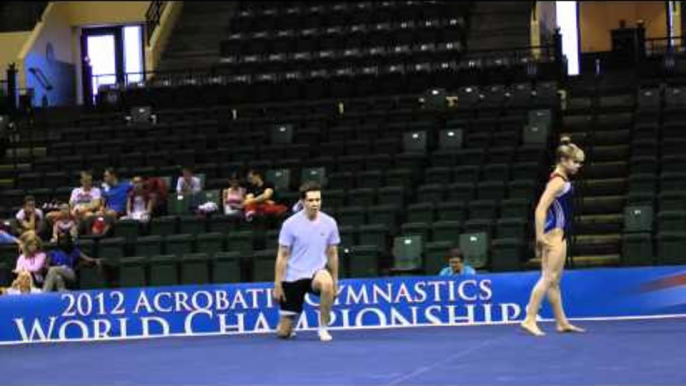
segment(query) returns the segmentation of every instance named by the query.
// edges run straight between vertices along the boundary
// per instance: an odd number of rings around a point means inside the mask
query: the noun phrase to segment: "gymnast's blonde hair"
[[[585,154],[583,150],[573,143],[571,142],[571,138],[567,135],[563,135],[560,140],[560,144],[556,151],[556,158],[558,163],[566,158],[571,159],[577,162],[583,162],[585,159]]]

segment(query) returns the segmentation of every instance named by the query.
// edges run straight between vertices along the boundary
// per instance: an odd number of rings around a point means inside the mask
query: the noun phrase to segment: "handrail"
[[[29,67],[29,72],[33,74],[38,80],[42,87],[47,91],[52,91],[53,87],[51,83],[41,69],[37,67]]]
[[[671,37],[647,38],[645,40],[645,45],[646,54],[650,55],[657,54],[661,54],[671,52],[684,52],[684,46],[686,45],[684,41],[686,37],[682,36],[675,36]]]
[[[161,16],[167,3],[166,1],[151,1],[150,5],[146,13],[146,34],[147,44],[150,45],[150,40],[155,30],[160,23]]]

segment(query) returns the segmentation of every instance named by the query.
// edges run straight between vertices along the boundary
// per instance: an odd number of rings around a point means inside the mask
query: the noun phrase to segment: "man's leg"
[[[324,269],[315,274],[312,286],[314,290],[320,294],[320,315],[319,336],[322,341],[328,341],[332,339],[331,335],[328,332],[327,327],[330,322],[330,315],[335,295],[333,285],[333,280],[330,273]]]
[[[295,315],[285,315],[281,314],[279,323],[277,327],[277,337],[283,339],[288,339],[294,335],[293,328],[294,330],[294,323]]]

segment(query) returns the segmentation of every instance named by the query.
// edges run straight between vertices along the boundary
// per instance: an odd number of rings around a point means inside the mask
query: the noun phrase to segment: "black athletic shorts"
[[[302,312],[306,294],[309,293],[319,296],[319,292],[314,290],[313,286],[313,278],[308,278],[290,282],[282,281],[282,287],[286,300],[281,299],[280,304],[281,313],[288,315],[296,315]]]

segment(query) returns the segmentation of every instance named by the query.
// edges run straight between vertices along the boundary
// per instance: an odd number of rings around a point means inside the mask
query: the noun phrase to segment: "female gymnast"
[[[572,218],[572,212],[573,189],[568,177],[577,173],[581,167],[585,157],[584,153],[580,148],[573,144],[568,136],[563,136],[556,153],[557,163],[544,192],[535,210],[536,252],[537,257],[541,256],[542,274],[532,291],[526,310],[527,314],[525,320],[521,323],[521,327],[533,335],[538,336],[546,335],[537,325],[536,318],[543,298],[546,294],[552,307],[558,332],[583,332],[585,330],[571,324],[564,313],[560,288],[560,281],[564,266],[567,253],[567,242],[566,238]]]

